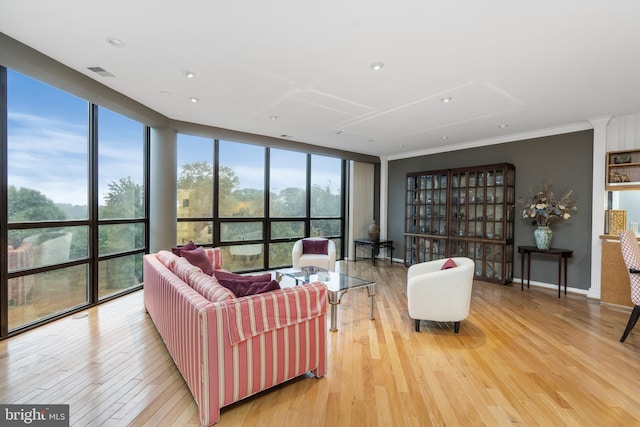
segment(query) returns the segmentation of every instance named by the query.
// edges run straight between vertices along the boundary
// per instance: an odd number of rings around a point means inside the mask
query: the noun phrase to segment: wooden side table
[[[360,246],[365,247],[369,247],[371,250],[371,259],[374,266],[376,265],[376,258],[379,253],[380,248],[388,248],[390,251],[390,259],[393,263],[393,241],[387,240],[378,240],[358,239],[354,239],[354,262],[358,260],[357,253],[357,248]]]
[[[527,286],[529,289],[530,279],[531,253],[540,253],[545,255],[558,256],[558,298],[560,298],[561,292],[561,283],[563,264],[564,266],[564,293],[566,296],[567,290],[567,259],[573,256],[573,250],[556,248],[549,248],[548,250],[540,249],[534,246],[518,246],[518,251],[521,255],[521,272],[522,276],[521,285],[521,290],[523,290],[524,276],[524,260],[526,254],[527,262]]]

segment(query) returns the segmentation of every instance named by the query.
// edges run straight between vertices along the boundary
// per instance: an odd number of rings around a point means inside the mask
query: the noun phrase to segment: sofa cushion
[[[324,239],[302,239],[302,254],[328,254],[328,240]]]
[[[231,291],[239,298],[245,296],[254,295],[274,290],[280,289],[280,285],[276,280],[260,281],[237,280],[229,279],[218,279],[219,283]]]
[[[195,247],[197,247],[193,241],[189,241],[188,243],[184,245],[171,248],[172,253],[173,253],[178,256],[182,256],[181,253],[182,250],[192,250],[197,248]]]
[[[198,247],[192,250],[181,250],[181,256],[188,260],[191,264],[196,266],[200,268],[205,274],[212,275],[214,271],[214,269],[210,259],[205,251],[203,247]]]
[[[189,276],[187,282],[191,287],[211,302],[218,302],[236,298],[235,294],[225,287],[221,285],[215,278],[200,271],[192,272]]]
[[[171,269],[172,272],[185,283],[188,283],[188,279],[190,275],[195,272],[201,272],[200,268],[191,264],[187,259],[179,257],[175,261]]]
[[[156,254],[156,258],[166,267],[171,270],[176,259],[179,257],[171,252],[165,250],[161,250]]]
[[[222,268],[222,253],[221,248],[217,247],[218,248],[205,248],[205,251],[211,262],[213,266],[214,270],[218,270]]]

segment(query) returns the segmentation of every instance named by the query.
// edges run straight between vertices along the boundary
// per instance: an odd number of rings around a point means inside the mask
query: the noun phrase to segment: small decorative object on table
[[[567,221],[571,216],[571,212],[577,211],[576,198],[572,190],[564,190],[559,197],[552,191],[552,184],[548,181],[544,181],[542,185],[542,190],[538,191],[534,191],[530,189],[530,198],[527,200],[520,198],[519,203],[522,209],[522,218],[532,220],[532,224],[538,227],[534,232],[534,236],[537,248],[545,250],[549,249],[551,245],[552,235],[552,231],[549,226],[554,222],[562,219]]]
[[[375,220],[372,220],[368,227],[368,235],[370,240],[375,241],[379,240],[380,228],[376,223]]]

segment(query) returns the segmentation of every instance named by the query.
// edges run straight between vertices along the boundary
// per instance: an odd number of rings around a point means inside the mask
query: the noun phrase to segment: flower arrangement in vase
[[[532,225],[537,225],[537,229],[534,232],[537,247],[544,250],[549,249],[552,237],[552,232],[549,226],[554,222],[571,218],[573,212],[577,211],[576,198],[573,190],[565,190],[557,196],[552,189],[552,184],[548,181],[543,181],[541,190],[535,190],[530,189],[530,198],[527,200],[520,198],[519,203],[522,209],[521,213],[523,218],[532,220]]]

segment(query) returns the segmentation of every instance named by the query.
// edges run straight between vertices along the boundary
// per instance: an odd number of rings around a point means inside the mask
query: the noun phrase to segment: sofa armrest
[[[223,303],[228,319],[228,326],[229,340],[233,345],[265,332],[303,322],[327,313],[327,287],[322,283],[316,282],[307,285],[288,288],[226,301]]]

